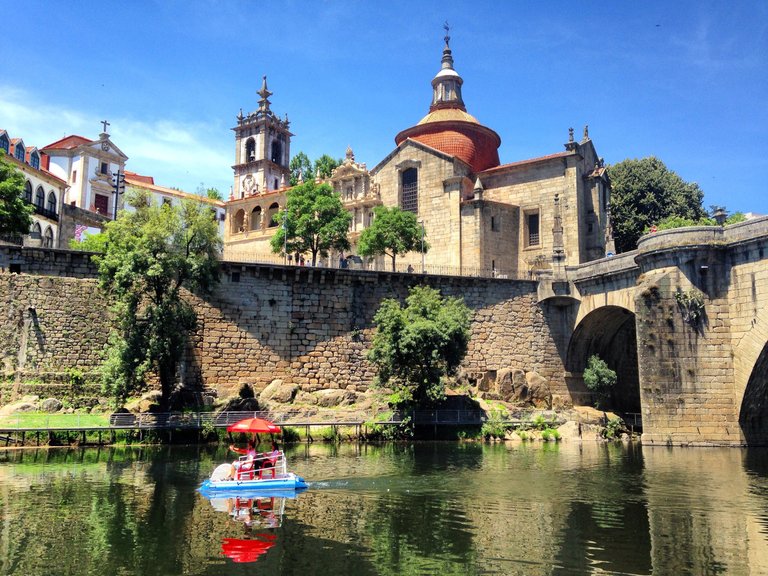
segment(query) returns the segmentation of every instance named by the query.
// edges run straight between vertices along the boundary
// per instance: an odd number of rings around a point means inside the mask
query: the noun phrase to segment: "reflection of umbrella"
[[[234,432],[253,433],[257,434],[264,433],[277,434],[281,433],[281,428],[278,426],[267,420],[259,418],[248,418],[239,421],[227,427],[227,432]]]
[[[225,538],[222,543],[222,553],[229,558],[238,563],[247,562],[254,562],[262,555],[268,551],[275,543],[276,535],[268,534],[258,534],[256,539],[243,539]]]

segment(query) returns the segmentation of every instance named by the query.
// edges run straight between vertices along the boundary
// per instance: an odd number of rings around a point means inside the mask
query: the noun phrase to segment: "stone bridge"
[[[620,376],[611,402],[618,412],[643,414],[644,442],[653,444],[768,445],[768,217],[723,228],[711,227],[670,230],[643,237],[636,251],[564,270],[538,281],[409,274],[223,262],[217,292],[204,299],[188,294],[198,313],[198,327],[192,337],[179,377],[187,387],[217,390],[220,396],[235,394],[244,383],[260,391],[277,378],[294,386],[291,398],[304,404],[321,404],[331,396],[348,401],[366,393],[376,373],[364,357],[373,333],[372,317],[383,298],[404,298],[411,286],[426,282],[448,295],[462,296],[473,312],[472,337],[463,369],[488,384],[503,369],[537,373],[549,382],[553,394],[579,404],[591,401],[581,378],[589,356],[598,353]],[[108,303],[98,289],[95,266],[84,252],[0,247],[0,396],[26,392],[49,395],[74,386],[73,373],[95,374],[109,330]]]
[[[568,282],[558,290],[540,290],[541,300],[558,303],[569,310],[572,326],[565,356],[565,378],[571,390],[577,391],[589,355],[598,354],[620,375],[613,405],[622,412],[641,412],[644,426],[643,442],[657,444],[768,444],[768,267],[768,217],[725,227],[703,227],[669,230],[642,237],[635,251],[565,270]]]

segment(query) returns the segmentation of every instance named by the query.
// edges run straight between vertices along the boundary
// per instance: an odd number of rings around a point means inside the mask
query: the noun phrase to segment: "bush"
[[[239,391],[239,397],[243,399],[249,399],[255,397],[253,389],[249,384],[245,383],[241,387]]]
[[[583,376],[586,387],[593,393],[595,400],[595,406],[602,409],[609,402],[613,386],[616,384],[617,378],[616,372],[608,367],[606,363],[595,354],[589,358],[587,367],[584,372]]]
[[[292,443],[299,442],[301,438],[299,432],[295,428],[287,427],[282,427],[282,439],[283,443]]]
[[[558,441],[561,437],[561,436],[558,430],[551,428],[546,428],[542,431],[541,436],[543,440],[548,442],[551,441]]]
[[[611,440],[620,438],[621,435],[627,431],[626,425],[622,419],[618,417],[610,419],[607,423],[606,426],[601,429],[600,433],[601,437]]]

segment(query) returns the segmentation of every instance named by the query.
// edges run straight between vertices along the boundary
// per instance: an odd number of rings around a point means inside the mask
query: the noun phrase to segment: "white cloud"
[[[128,156],[127,169],[154,177],[157,184],[193,192],[200,183],[218,187],[225,195],[231,183],[231,140],[227,139],[229,132],[197,121],[184,124],[169,121],[147,122],[130,118],[110,118],[108,131],[113,142]],[[101,119],[86,111],[71,109],[29,93],[14,86],[0,85],[0,128],[6,129],[12,138],[21,137],[27,146],[33,145],[41,148],[65,136],[75,134],[94,139],[101,130]]]

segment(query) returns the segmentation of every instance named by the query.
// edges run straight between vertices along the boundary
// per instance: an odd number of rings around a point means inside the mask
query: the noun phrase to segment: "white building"
[[[115,199],[113,177],[119,171],[123,172],[128,157],[109,140],[109,134],[102,132],[96,141],[75,135],[68,136],[46,146],[41,151],[49,157],[49,164],[47,168],[51,173],[65,181],[69,186],[65,200],[66,204],[113,218],[115,214]],[[123,199],[118,198],[118,209]]]
[[[152,176],[145,176],[137,174],[128,170],[125,174],[125,182],[126,190],[133,189],[142,189],[148,192],[154,205],[168,204],[172,206],[177,206],[184,200],[190,200],[204,204],[210,207],[215,212],[219,230],[219,234],[223,237],[224,233],[225,211],[225,202],[209,198],[205,196],[184,192],[176,189],[168,188],[156,185]],[[125,210],[131,210],[134,208],[129,204],[125,204]]]
[[[32,216],[33,222],[29,234],[23,236],[22,241],[25,246],[40,246],[54,248],[62,247],[60,222],[63,199],[67,186],[65,181],[44,169],[45,157],[35,146],[26,146],[21,138],[11,138],[5,130],[0,129],[0,148],[6,153],[5,159],[15,167],[24,177],[24,199],[35,207]]]

